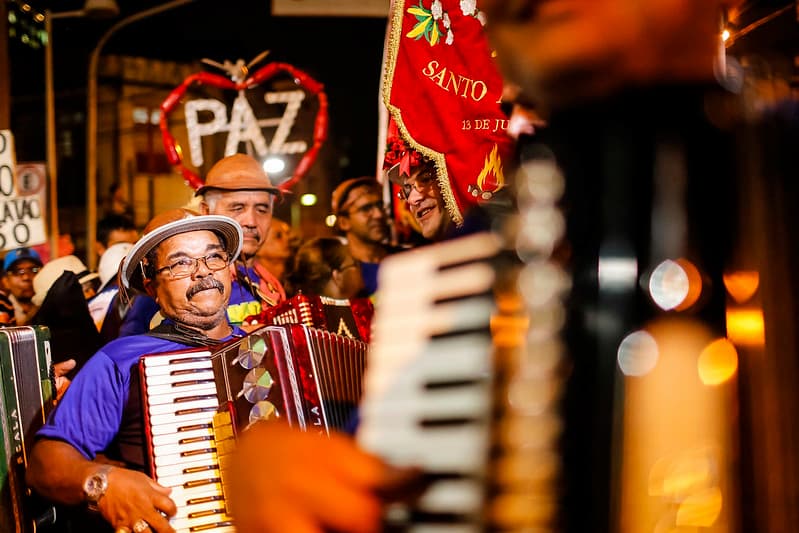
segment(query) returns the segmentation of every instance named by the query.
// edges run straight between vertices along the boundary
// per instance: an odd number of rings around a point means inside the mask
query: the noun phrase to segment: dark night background
[[[324,84],[329,101],[330,122],[327,142],[338,155],[341,178],[374,173],[376,162],[380,73],[386,18],[314,17],[273,17],[269,0],[197,1],[134,23],[115,32],[102,50],[102,55],[122,55],[188,62],[207,58],[218,61],[243,59],[249,61],[265,50],[270,50],[268,61],[289,63]],[[84,205],[86,87],[89,54],[105,31],[124,17],[163,3],[150,0],[119,0],[120,15],[112,19],[66,18],[53,20],[53,50],[57,129],[74,128],[72,156],[66,157],[59,145],[59,205]],[[44,48],[34,49],[13,38],[9,40],[12,130],[15,136],[18,161],[41,161],[45,160]],[[29,4],[40,13],[49,8],[55,13],[81,9],[84,0],[53,1],[29,0]],[[10,8],[20,7],[23,1],[9,2]]]

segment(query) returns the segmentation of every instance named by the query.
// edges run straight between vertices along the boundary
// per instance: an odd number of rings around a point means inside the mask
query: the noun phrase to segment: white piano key
[[[413,506],[419,510],[432,513],[443,513],[476,514],[480,512],[485,500],[485,487],[480,480],[472,478],[470,479],[447,479],[434,482],[421,496]]]
[[[382,419],[395,421],[408,418],[415,422],[445,418],[481,418],[487,416],[491,407],[490,383],[486,381],[472,385],[430,390],[425,390],[415,383],[401,389],[410,393],[405,399],[399,399],[390,394],[386,394],[387,398],[375,396],[370,399],[371,401],[363,406],[361,416],[365,419]],[[392,386],[389,382],[385,386]]]
[[[191,461],[207,461],[210,463],[216,464],[217,460],[217,456],[216,452],[211,452],[207,453],[200,453],[189,456],[184,456],[179,454],[157,455],[154,458],[154,463],[156,467],[166,466],[185,463]]]
[[[197,503],[189,503],[195,500],[219,496],[223,496],[223,492],[221,483],[217,482],[216,483],[206,484],[188,488],[180,486],[174,486],[169,496],[178,508],[196,504]]]
[[[193,421],[189,421],[186,423],[181,422],[176,424],[172,423],[164,424],[150,427],[150,431],[153,436],[171,434],[207,427],[212,427],[212,416],[207,420]]]
[[[197,409],[211,408],[215,408],[219,406],[219,402],[215,394],[210,398],[205,398],[196,400],[184,401],[176,401],[172,403],[159,404],[155,405],[150,405],[148,409],[151,417],[158,415],[166,414],[170,413],[175,414],[185,411]]]
[[[214,480],[218,480],[221,474],[217,468],[212,470],[205,470],[186,474],[182,474],[174,476],[164,476],[159,478],[159,483],[168,487],[181,486],[193,482],[199,482],[206,481],[210,483]]]
[[[194,383],[190,385],[181,385],[181,383],[186,383],[196,381],[192,379],[188,381],[183,381],[173,382],[157,385],[147,385],[147,394],[148,398],[157,397],[165,395],[174,395],[178,394],[189,395],[203,391],[216,391],[216,386],[213,379],[208,379],[207,382],[199,383]]]
[[[217,396],[217,390],[214,383],[208,383],[200,385],[193,385],[189,387],[183,387],[173,388],[168,392],[157,394],[148,393],[147,397],[147,405],[153,405],[166,404],[187,398],[196,397]]]
[[[220,524],[223,522],[229,522],[233,519],[226,513],[222,513],[220,514],[215,514],[193,518],[183,518],[170,520],[170,524],[177,530],[201,526],[205,526],[213,524]],[[203,533],[214,530],[211,529],[203,529]]]
[[[364,448],[383,457],[392,463],[401,466],[417,466],[429,472],[456,472],[472,474],[482,471],[485,467],[488,451],[488,428],[481,424],[439,428],[423,428],[416,425],[402,424],[387,419],[383,425],[372,424],[359,431],[358,440]]]
[[[173,375],[159,375],[147,377],[146,381],[148,389],[153,386],[194,381],[205,381],[214,379],[214,373],[210,370],[205,371],[199,371],[190,375],[189,374]]]
[[[236,533],[236,527],[231,525],[231,526],[214,527],[210,529],[205,529],[200,532],[186,528],[187,529],[176,529],[176,533]]]
[[[363,397],[369,402],[378,400],[391,391],[398,399],[402,397],[401,392],[405,391],[405,395],[416,394],[429,384],[435,384],[472,381],[489,385],[491,381],[491,370],[487,356],[476,353],[451,354],[442,352],[438,357],[433,355],[408,361],[385,361],[383,365],[376,365],[369,370],[373,371],[364,385]],[[486,346],[486,353],[490,355],[490,348]],[[477,390],[477,394],[486,394],[481,390]]]
[[[177,475],[182,473],[187,469],[203,467],[210,467],[214,466],[202,461],[188,461],[184,463],[177,463],[156,467],[155,472],[156,480],[164,477]]]
[[[210,439],[206,440],[192,441],[185,443],[183,443],[164,445],[158,447],[155,454],[156,458],[166,456],[179,454],[212,448],[216,448],[216,443],[214,439]]]
[[[214,435],[213,427],[209,426],[204,428],[187,431],[175,431],[176,428],[172,427],[173,431],[167,434],[155,435],[152,438],[153,447],[157,449],[161,445],[177,444],[188,439],[200,438]]]
[[[145,368],[144,372],[146,377],[154,376],[175,374],[181,372],[202,369],[212,369],[212,361],[209,357],[203,359],[194,359],[183,362],[164,365],[157,365],[145,364]]]
[[[214,500],[206,502],[179,507],[177,512],[171,519],[176,519],[187,518],[191,513],[208,511],[217,509],[224,510],[226,506],[225,502],[221,500]]]
[[[179,415],[170,413],[154,415],[150,416],[150,423],[152,427],[163,426],[172,426],[173,432],[175,427],[182,424],[184,425],[201,423],[202,422],[211,422],[217,410],[209,408],[210,410],[185,413]]]
[[[172,354],[165,356],[145,357],[142,359],[146,367],[167,366],[183,361],[191,359],[210,358],[213,352],[205,350],[207,351],[199,351],[184,355],[176,354]]]

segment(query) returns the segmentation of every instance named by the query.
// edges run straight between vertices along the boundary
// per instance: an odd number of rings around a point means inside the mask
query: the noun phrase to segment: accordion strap
[[[219,344],[220,340],[215,340],[195,330],[186,327],[171,321],[165,321],[160,324],[146,333],[149,336],[163,339],[193,347],[205,347]]]

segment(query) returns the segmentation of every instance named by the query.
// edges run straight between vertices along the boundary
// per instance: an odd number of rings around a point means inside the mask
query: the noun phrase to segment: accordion
[[[366,343],[299,324],[264,326],[245,337],[211,348],[201,348],[142,356],[139,364],[151,475],[160,484],[172,488],[171,497],[179,509],[177,515],[170,520],[176,531],[232,531],[233,526],[225,502],[225,475],[228,459],[236,434],[258,420],[282,418],[295,427],[324,434],[345,427],[360,398],[361,382],[366,362]]]
[[[265,308],[260,315],[246,318],[245,323],[272,324],[303,324],[310,327],[327,330],[342,336],[369,342],[371,321],[374,309],[371,301],[367,298],[337,299],[316,295],[309,295],[301,293],[274,307]]]
[[[48,329],[40,326],[0,328],[0,419],[2,423],[3,446],[0,452],[2,459],[0,470],[3,486],[0,501],[0,532],[32,533],[39,526],[53,522],[55,518],[52,508],[35,499],[25,484],[25,472],[34,434],[44,423],[46,418],[54,406],[55,390],[50,370],[51,358]]]

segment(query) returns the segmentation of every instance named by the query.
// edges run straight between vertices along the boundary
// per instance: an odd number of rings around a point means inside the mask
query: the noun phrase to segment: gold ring
[[[133,525],[133,532],[136,533],[141,533],[146,530],[150,527],[148,523],[144,520],[142,519],[138,519]]]

